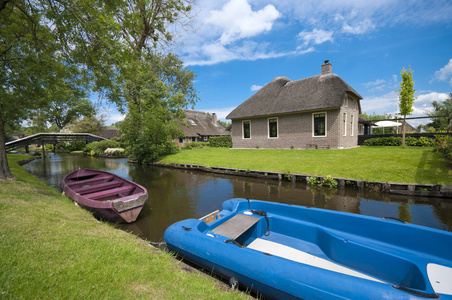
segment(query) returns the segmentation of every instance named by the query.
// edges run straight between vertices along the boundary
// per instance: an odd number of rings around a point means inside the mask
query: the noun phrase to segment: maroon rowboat
[[[125,222],[129,223],[135,221],[144,205],[148,197],[147,190],[140,185],[114,174],[104,171],[89,169],[79,169],[65,176],[62,181],[62,185],[64,193],[74,200],[82,207],[92,212],[97,216],[115,222]]]

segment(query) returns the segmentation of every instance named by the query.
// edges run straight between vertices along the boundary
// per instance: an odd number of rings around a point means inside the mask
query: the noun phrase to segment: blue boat
[[[175,223],[166,230],[164,237],[168,248],[188,260],[226,279],[232,284],[253,289],[269,299],[420,299],[431,298],[452,299],[452,233],[407,223],[389,218],[380,218],[307,207],[245,199],[233,199],[224,202],[221,211],[211,215],[212,221],[189,219]]]

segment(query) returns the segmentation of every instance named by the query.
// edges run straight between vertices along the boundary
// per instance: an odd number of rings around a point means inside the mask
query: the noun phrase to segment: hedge
[[[402,144],[402,137],[381,137],[377,138],[372,138],[364,141],[364,145],[367,146],[401,146]],[[418,139],[414,137],[406,137],[405,142],[407,146],[431,147],[435,146],[435,142],[433,139],[425,137],[421,137]]]
[[[232,146],[232,140],[231,136],[220,136],[216,137],[210,137],[209,139],[209,143],[210,147],[224,147],[231,148]]]

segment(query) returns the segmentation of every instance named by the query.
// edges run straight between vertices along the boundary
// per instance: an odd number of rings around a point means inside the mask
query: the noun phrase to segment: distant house
[[[215,113],[211,114],[211,115],[204,112],[192,110],[185,110],[186,116],[185,121],[187,126],[183,125],[180,125],[179,129],[184,132],[184,136],[174,140],[177,145],[183,147],[185,143],[194,142],[208,142],[210,137],[217,136],[230,135],[230,132],[225,130],[225,128],[217,122],[217,117]]]
[[[356,91],[337,75],[332,73],[332,65],[326,60],[325,64],[321,66],[321,74],[303,79],[293,81],[285,77],[277,77],[232,111],[227,118],[232,120],[232,135],[233,148],[275,148],[284,149],[329,148],[333,149],[354,147],[358,145],[358,116],[361,111],[360,102],[362,98]]]

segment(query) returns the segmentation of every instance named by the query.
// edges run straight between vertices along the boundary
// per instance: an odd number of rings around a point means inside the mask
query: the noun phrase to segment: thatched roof
[[[331,73],[324,75],[318,75],[303,79],[292,81],[285,77],[277,77],[232,111],[226,118],[234,119],[299,112],[323,109],[339,108],[343,103],[346,94],[350,94],[359,100],[363,98],[351,87],[336,74]]]
[[[185,120],[188,126],[180,125],[179,129],[183,131],[185,137],[209,136],[213,136],[230,135],[230,132],[226,131],[224,127],[216,122],[216,116],[213,117],[204,112],[185,109],[186,116]]]

